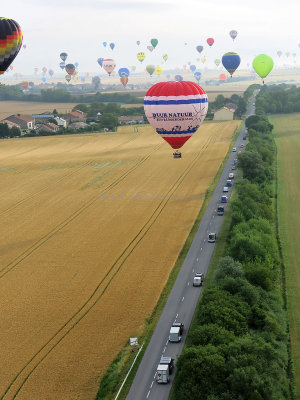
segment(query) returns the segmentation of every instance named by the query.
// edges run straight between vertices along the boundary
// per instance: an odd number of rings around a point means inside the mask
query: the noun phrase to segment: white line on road
[[[166,350],[166,347],[165,345],[163,352],[163,354]]]
[[[188,287],[190,283],[191,282],[188,282]]]
[[[184,296],[182,299],[182,303],[184,300]]]
[[[203,249],[202,246],[200,251],[204,250]]]
[[[196,259],[198,263],[199,259],[199,258]]]
[[[176,315],[176,320],[178,316],[178,312]]]
[[[152,381],[150,388],[152,388],[154,383],[154,381]]]
[[[147,399],[148,398],[150,394],[150,390],[149,390],[147,395]]]
[[[194,268],[193,271],[194,273]]]

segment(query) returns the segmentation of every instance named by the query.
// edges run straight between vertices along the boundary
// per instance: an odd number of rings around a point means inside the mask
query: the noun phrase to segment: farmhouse
[[[9,127],[15,126],[20,128],[22,132],[26,132],[32,129],[34,129],[35,119],[31,115],[15,114],[5,118],[5,119],[0,122],[5,123],[7,123]]]
[[[144,123],[144,119],[143,115],[138,115],[140,116],[122,116],[118,117],[118,120],[121,125],[139,124],[143,124]]]
[[[68,126],[70,127],[68,128],[75,129],[80,129],[89,127],[89,125],[84,122],[80,122],[80,121],[78,122],[74,122]]]
[[[222,107],[222,108],[214,112],[214,120],[219,121],[233,120],[234,112],[234,110],[226,107]]]
[[[41,131],[54,132],[54,133],[59,131],[59,126],[53,123],[49,122],[46,124],[42,124],[38,125],[36,129],[36,133],[40,133]]]
[[[73,110],[75,111],[71,111],[71,112],[64,115],[63,119],[65,119],[69,124],[73,122],[86,122],[87,114],[79,110]]]
[[[61,127],[66,128],[67,126],[67,121],[64,119],[60,117],[56,117],[54,118],[57,123],[58,126]]]

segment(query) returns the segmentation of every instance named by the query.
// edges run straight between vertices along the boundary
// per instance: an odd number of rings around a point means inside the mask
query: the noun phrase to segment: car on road
[[[209,233],[208,238],[208,242],[210,243],[214,243],[216,241],[217,237],[216,233]]]
[[[226,186],[231,187],[232,186],[232,182],[231,179],[228,179],[226,182]]]
[[[239,162],[238,161],[238,159],[236,158],[232,161],[235,163]]]
[[[242,149],[244,146],[243,142],[240,146]]]
[[[247,136],[243,136],[243,140],[247,140]]]
[[[234,173],[229,173],[228,178],[230,179],[234,179]]]
[[[232,152],[236,152],[237,151],[236,147],[233,147],[232,150]]]
[[[195,275],[193,279],[193,285],[194,287],[201,286],[203,285],[204,277],[203,273],[199,272],[198,272],[196,273],[195,274]]]
[[[237,169],[235,168],[237,167],[233,164],[231,168],[233,170]]]
[[[228,199],[229,198],[225,195],[222,195],[221,198],[221,203],[227,203]]]
[[[229,192],[229,188],[226,186],[224,187],[223,188],[223,192],[226,193],[224,192]]]

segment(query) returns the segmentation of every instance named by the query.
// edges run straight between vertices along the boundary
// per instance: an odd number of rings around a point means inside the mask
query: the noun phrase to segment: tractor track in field
[[[72,171],[70,171],[56,180],[45,186],[36,192],[29,195],[28,196],[9,207],[4,210],[0,211],[0,216],[2,216],[11,212],[24,203],[25,203],[30,200],[39,195],[50,188],[52,186],[54,186],[73,175],[82,169],[100,160],[90,160],[82,164],[77,168]],[[122,146],[127,144],[137,139],[138,135],[137,133],[136,135],[135,135],[128,140],[111,148],[111,149],[115,149]],[[19,171],[15,173],[20,173],[25,171]],[[78,146],[74,147],[76,148],[81,147],[82,145]],[[71,149],[74,150],[74,148]],[[0,272],[1,274],[1,269]]]
[[[89,313],[102,297],[122,267],[125,262],[134,250],[143,239],[151,228],[167,205],[169,201],[209,145],[212,139],[210,137],[198,152],[194,158],[180,175],[171,187],[144,224],[139,230],[108,270],[89,297],[84,303],[47,342],[39,349],[22,369],[18,373],[1,396],[1,400],[15,399],[18,395],[24,385],[31,375],[46,358],[85,316]],[[145,162],[161,145],[158,145],[154,150],[137,165],[134,167],[136,168]],[[104,190],[108,190],[117,185],[121,180],[114,182]],[[122,177],[123,180],[132,170]],[[90,203],[84,209],[91,205]]]

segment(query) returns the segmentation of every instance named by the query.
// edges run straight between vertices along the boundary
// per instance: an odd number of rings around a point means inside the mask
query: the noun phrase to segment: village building
[[[233,120],[234,114],[234,110],[226,107],[222,107],[222,108],[214,112],[214,116],[213,120],[218,121],[222,121]]]
[[[144,118],[143,115],[138,115],[140,116],[122,116],[118,117],[118,120],[121,125],[141,124],[145,123],[144,122]]]
[[[79,110],[74,110],[64,115],[63,118],[64,119],[66,120],[67,124],[70,124],[74,122],[86,122],[87,114]]]
[[[61,127],[66,128],[67,126],[67,122],[64,118],[58,117],[54,117],[55,121],[56,121],[58,126]]]
[[[89,125],[87,123],[83,122],[74,122],[72,123],[71,123],[68,127],[72,129],[80,129],[89,127]]]
[[[8,123],[7,124],[10,128],[13,126],[20,128],[20,129],[23,134],[29,131],[30,130],[34,129],[35,123],[35,119],[30,115],[19,114],[15,114],[5,118],[5,119],[0,122],[4,123]]]

